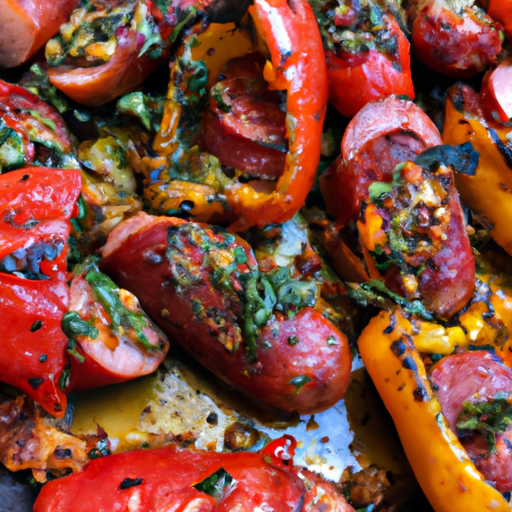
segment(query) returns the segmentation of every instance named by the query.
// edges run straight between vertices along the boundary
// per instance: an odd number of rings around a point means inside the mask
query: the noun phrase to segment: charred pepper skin
[[[490,234],[504,250],[512,255],[512,240],[510,228],[512,220],[512,210],[510,206],[510,191],[512,187],[511,168],[512,162],[507,159],[506,142],[510,128],[487,119],[479,97],[475,91],[466,85],[459,84],[448,90],[442,141],[446,144],[458,144],[469,142],[480,155],[479,164],[473,176],[455,174],[456,185],[462,201],[468,207],[490,220],[491,224]]]
[[[79,171],[27,167],[0,176],[0,210],[2,221],[0,225],[0,287],[1,291],[0,316],[6,323],[2,334],[0,358],[0,379],[22,390],[39,403],[48,413],[61,418],[66,411],[66,396],[58,383],[66,365],[66,349],[68,341],[61,328],[61,320],[68,307],[69,291],[65,282],[67,241],[71,227],[68,219],[76,214],[76,202],[80,193],[81,179]],[[34,279],[27,279],[14,275],[14,272],[29,272]],[[54,185],[57,178],[60,186]]]
[[[317,30],[314,14],[306,0],[256,0],[249,10],[258,31],[265,41],[270,51],[271,61],[265,67],[264,76],[272,88],[287,92],[287,135],[289,146],[284,169],[272,192],[258,191],[249,183],[234,183],[226,192],[227,201],[233,211],[236,220],[232,223],[230,229],[236,231],[244,231],[253,226],[262,227],[271,223],[281,223],[290,219],[304,204],[306,197],[313,185],[320,156],[322,127],[327,104],[327,74],[321,38]]]
[[[383,311],[371,321],[362,333],[358,341],[358,346],[366,368],[393,419],[408,459],[419,483],[436,512],[479,512],[487,510],[498,512],[509,512],[509,504],[498,491],[486,483],[469,458],[454,433],[450,429],[441,411],[441,407],[430,385],[422,359],[411,342],[412,325],[398,309],[392,312]]]

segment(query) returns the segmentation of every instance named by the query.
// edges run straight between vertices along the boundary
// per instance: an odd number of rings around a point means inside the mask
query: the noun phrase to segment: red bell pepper
[[[50,106],[43,99],[22,87],[0,80],[0,169],[7,170],[17,169],[30,164],[35,165],[59,167],[68,167],[77,165],[76,161],[71,160],[74,153],[76,142],[61,116]]]
[[[76,215],[76,202],[80,193],[81,179],[79,171],[27,167],[0,176],[0,260],[3,260],[3,267],[13,271],[27,270],[32,273],[39,272],[38,265],[46,276],[60,275],[62,279],[66,271],[67,242],[71,227],[68,219]]]
[[[68,301],[68,288],[65,282],[54,280],[30,280],[11,275],[0,273],[0,316],[3,322],[0,356],[0,380],[19,388],[40,404],[50,414],[57,417],[62,417],[66,409],[66,397],[59,384],[66,362],[66,349],[68,341],[61,329],[62,316],[67,311]]]
[[[289,145],[284,170],[274,186],[267,190],[254,182],[245,183],[235,182],[226,190],[226,199],[236,219],[230,229],[241,231],[253,226],[262,227],[271,223],[280,223],[290,219],[303,204],[314,182],[320,154],[321,138],[327,100],[327,82],[325,61],[323,57],[322,42],[316,26],[314,15],[306,0],[276,0],[269,2],[265,0],[256,0],[249,10],[259,34],[265,42],[270,52],[271,60],[265,67],[264,76],[272,88],[287,92],[286,111],[286,134]]]
[[[68,219],[76,213],[76,202],[81,188],[81,177],[78,171],[26,167],[0,176],[0,297],[0,316],[5,322],[0,359],[0,379],[21,389],[41,404],[46,411],[55,416],[63,417],[66,407],[66,398],[59,384],[66,362],[65,352],[68,341],[61,329],[61,321],[68,304],[68,288],[65,282],[67,242],[70,226]],[[6,272],[23,274],[33,279],[26,279]]]
[[[437,0],[432,0],[425,2],[418,2],[412,10],[414,20],[412,24],[412,44],[414,52],[423,63],[432,69],[444,75],[459,78],[469,78],[497,62],[497,56],[502,52],[502,43],[499,30],[494,26],[493,21],[479,6],[469,4],[458,11],[445,2]]]
[[[101,458],[92,461],[83,472],[49,482],[44,486],[35,503],[34,512],[95,512],[101,510],[132,510],[136,503],[137,510],[192,510],[200,512],[239,510],[243,512],[268,509],[283,512],[355,512],[335,489],[334,485],[301,468],[285,468],[266,462],[264,456],[254,453],[220,453],[187,451],[174,448],[161,448],[152,450],[135,451]]]
[[[315,10],[323,38],[327,64],[329,88],[329,100],[343,116],[352,117],[368,102],[394,94],[407,96],[413,100],[415,95],[410,66],[410,46],[407,38],[393,14],[379,4],[372,2],[361,4],[354,2],[318,2],[310,0]]]
[[[148,161],[144,194],[153,211],[164,214],[186,207],[188,215],[204,222],[221,223],[231,222],[230,230],[244,231],[253,226],[260,227],[289,220],[302,206],[314,182],[320,155],[323,124],[327,100],[327,75],[321,40],[312,10],[307,0],[279,1],[256,0],[248,11],[261,38],[270,54],[254,91],[240,79],[246,70],[241,62],[232,61],[229,57],[244,56],[259,49],[242,31],[235,31],[233,45],[241,43],[239,53],[218,50],[207,74],[205,67],[208,55],[199,57],[197,53],[209,43],[197,47],[195,37],[187,39],[171,70],[171,80],[163,120],[152,149],[160,156]],[[218,160],[197,147],[197,133],[191,126],[190,119],[199,119],[198,98],[219,81],[218,75],[226,63],[234,68],[235,77],[222,81],[212,88],[214,124],[220,125],[220,133],[214,133],[215,127],[207,127],[206,146],[221,157],[228,155],[227,164],[236,164],[233,154],[221,145],[225,139],[235,143],[234,154],[244,154],[239,166],[248,176],[240,176],[241,172],[225,173]],[[222,39],[230,37],[226,27],[220,36],[218,26],[207,31],[204,37]],[[236,91],[236,97],[230,106],[228,95],[223,93],[223,85]],[[281,154],[273,148],[269,148],[270,136],[276,137]],[[282,91],[280,109],[276,104],[274,90]],[[218,113],[217,106],[230,112]],[[283,107],[286,112],[283,131]],[[284,155],[284,167],[278,167]],[[244,109],[249,118],[244,122]],[[264,143],[264,150],[255,146]],[[162,166],[163,156],[168,164]]]

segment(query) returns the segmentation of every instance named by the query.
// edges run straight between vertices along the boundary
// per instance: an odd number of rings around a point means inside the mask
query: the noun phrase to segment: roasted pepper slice
[[[512,188],[512,162],[509,150],[506,145],[507,135],[510,129],[499,123],[486,122],[479,98],[474,90],[465,85],[458,84],[450,89],[446,103],[445,121],[443,129],[443,142],[447,144],[461,144],[469,141],[480,155],[479,164],[474,175],[455,174],[457,189],[464,204],[489,220],[491,227],[491,235],[508,253],[512,255],[512,232],[510,228],[512,221],[512,210],[510,206],[510,192]]]
[[[469,458],[455,435],[449,428],[428,379],[424,365],[411,340],[413,325],[398,309],[392,312],[383,311],[371,321],[359,338],[358,346],[367,370],[393,419],[409,461],[422,488],[436,512],[480,512],[484,511],[509,512],[509,505],[500,493],[486,483]]]
[[[394,94],[407,96],[414,100],[414,87],[412,81],[410,65],[409,43],[396,18],[400,9],[393,1],[380,3],[370,1],[362,3],[345,0],[333,0],[327,1],[309,0],[315,12],[323,39],[327,62],[329,89],[329,100],[343,116],[352,117],[368,102]]]
[[[499,30],[494,26],[493,21],[476,2],[470,1],[459,7],[457,4],[435,0],[412,1],[412,7],[409,12],[412,29],[412,45],[414,53],[426,65],[432,69],[444,75],[460,78],[469,78],[482,71],[489,66],[495,64],[498,56],[502,50],[502,43]]]
[[[227,32],[230,27],[224,28],[224,37],[230,46],[214,47],[210,42],[216,39],[209,34],[188,42],[172,73],[167,105],[161,129],[155,141],[155,151],[171,160],[164,171],[157,168],[162,164],[157,160],[148,179],[145,195],[158,213],[176,212],[184,202],[189,214],[207,222],[232,222],[231,229],[241,231],[253,226],[262,227],[268,224],[285,222],[302,206],[313,184],[320,155],[322,129],[327,99],[327,84],[326,69],[321,40],[312,10],[306,0],[278,1],[258,0],[248,9],[259,36],[269,49],[270,56],[265,65],[263,75],[270,88],[286,92],[286,136],[288,143],[284,169],[277,180],[249,180],[228,177],[223,172],[217,159],[194,148],[189,153],[185,153],[198,134],[185,134],[189,139],[184,150],[181,145],[185,131],[190,128],[190,112],[204,95],[211,78],[216,78],[224,63],[231,58],[245,55],[258,49],[248,37],[239,42]],[[225,55],[225,62],[209,62],[207,51],[211,48],[215,51],[216,57]],[[199,59],[193,55],[197,42],[201,43],[198,49],[206,56]],[[183,168],[191,168],[190,172],[184,173]],[[205,61],[209,65],[207,77]],[[184,86],[193,93],[183,91]],[[310,79],[314,75],[314,84]]]

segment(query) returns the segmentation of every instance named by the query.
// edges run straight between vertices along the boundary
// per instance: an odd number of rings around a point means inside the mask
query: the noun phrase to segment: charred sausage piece
[[[441,318],[450,318],[472,298],[475,284],[475,265],[465,225],[465,220],[455,187],[453,173],[450,168],[442,165],[430,170],[411,162],[406,162],[395,169],[392,183],[376,182],[370,185],[370,199],[363,205],[358,227],[362,243],[380,271],[384,273],[386,286],[408,299],[420,299],[428,310],[434,312]]]
[[[431,372],[431,378],[437,389],[437,394],[444,414],[452,430],[457,432],[462,443],[478,469],[501,492],[510,492],[512,488],[512,429],[507,420],[510,416],[510,406],[508,402],[512,388],[512,372],[501,361],[498,357],[488,352],[474,351],[445,357],[434,366]]]
[[[203,141],[204,148],[210,153],[218,157],[222,164],[238,169],[251,176],[274,179],[283,173],[288,146],[285,126],[286,112],[280,109],[280,97],[278,92],[269,90],[268,84],[263,77],[264,57],[258,53],[252,53],[247,56],[230,60],[222,71],[223,79],[216,83],[210,91],[210,111],[205,119]]]
[[[335,216],[339,226],[360,216],[358,227],[367,257],[367,263],[384,274],[387,286],[404,297],[422,299],[426,307],[443,318],[448,318],[461,309],[472,296],[475,279],[474,264],[463,215],[454,183],[452,170],[439,162],[429,170],[430,163],[423,169],[413,163],[424,150],[441,144],[440,134],[428,117],[410,101],[391,97],[365,106],[348,126],[342,142],[342,154],[338,160],[321,178],[321,187],[329,212]],[[398,167],[404,160],[408,163]]]
[[[53,36],[58,32],[60,25],[68,20],[73,10],[78,4],[80,0],[58,0],[54,1],[42,0],[35,1],[13,0],[0,0],[0,67],[8,68],[18,66],[27,60]]]
[[[287,267],[279,267],[266,274],[259,269],[251,249],[246,242],[222,229],[171,218],[158,218],[139,213],[113,231],[104,249],[101,267],[115,282],[137,295],[144,309],[171,339],[179,343],[201,363],[220,378],[252,397],[282,409],[310,413],[328,408],[340,399],[347,388],[351,364],[347,339],[323,314],[317,299],[317,287],[314,282],[293,279]]]
[[[429,147],[442,144],[440,135],[436,127],[424,112],[411,101],[392,96],[367,104],[350,122],[343,137],[340,156],[336,161],[321,177],[320,182],[322,193],[329,213],[336,217],[338,224],[343,225],[350,219],[355,220],[359,214],[361,202],[368,198],[368,186],[375,181],[391,181],[392,172],[396,165],[407,160],[413,160],[420,153]]]
[[[480,7],[469,2],[458,11],[448,3],[437,0],[414,1],[410,12],[412,20],[412,44],[414,52],[421,61],[432,69],[444,75],[459,78],[469,78],[484,70],[497,62],[497,56],[502,52],[502,43],[499,30],[493,25],[493,21]]]

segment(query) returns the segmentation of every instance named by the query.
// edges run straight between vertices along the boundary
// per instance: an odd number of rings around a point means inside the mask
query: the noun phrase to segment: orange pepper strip
[[[512,188],[512,172],[496,144],[493,141],[489,132],[481,120],[475,117],[468,116],[456,110],[449,96],[446,102],[445,120],[442,137],[444,144],[460,144],[469,141],[480,154],[480,160],[474,177],[455,173],[456,185],[463,204],[488,218],[493,226],[491,234],[498,244],[502,246],[508,253],[512,255],[512,213],[510,192]],[[502,139],[504,135],[497,131],[497,135]]]
[[[422,359],[411,342],[413,327],[399,309],[393,312],[383,311],[369,323],[358,340],[359,349],[367,370],[393,419],[408,459],[419,483],[436,512],[510,512],[510,506],[499,492],[485,482],[483,477],[476,469],[455,435],[448,427],[439,403],[430,385]]]

